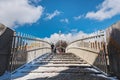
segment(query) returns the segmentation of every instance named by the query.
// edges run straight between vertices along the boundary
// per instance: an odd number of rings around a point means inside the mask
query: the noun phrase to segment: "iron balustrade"
[[[85,37],[81,39],[71,42],[68,46],[66,50],[68,52],[72,52],[77,54],[75,55],[79,55],[78,56],[83,58],[85,60],[92,65],[96,66],[98,68],[107,73],[108,69],[108,64],[109,66],[108,60],[109,62],[108,58],[108,54],[106,52],[106,44],[105,33],[103,30],[103,32],[96,34],[92,35],[94,36]],[[93,58],[92,61],[90,61],[92,62],[88,61],[92,59],[85,59],[87,58]],[[81,51],[85,52],[85,53],[79,52]],[[92,54],[93,54],[93,56],[89,56]],[[87,55],[86,51],[87,52],[89,53]]]
[[[45,53],[50,52],[51,48],[50,47],[50,43],[47,42],[38,38],[34,37],[30,35],[19,33],[15,33],[13,37],[11,52],[11,59],[9,63],[10,67],[9,65],[9,71],[13,71],[23,65],[30,62],[31,61],[35,59],[41,55]]]

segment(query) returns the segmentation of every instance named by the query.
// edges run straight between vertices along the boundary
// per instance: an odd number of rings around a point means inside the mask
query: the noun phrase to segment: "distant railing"
[[[18,33],[15,33],[13,37],[13,39],[11,51],[11,59],[9,64],[10,64],[9,70],[12,71],[16,69],[24,64],[29,62],[35,59],[41,55],[46,53],[50,52],[51,48],[50,50],[50,45],[49,43],[38,38],[34,37],[30,35]]]

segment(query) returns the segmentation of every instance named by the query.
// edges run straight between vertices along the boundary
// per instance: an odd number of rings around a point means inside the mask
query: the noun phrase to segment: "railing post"
[[[4,74],[5,71],[8,70],[10,61],[11,52],[12,42],[14,31],[1,24],[0,25],[0,75]]]
[[[106,34],[107,44],[107,50],[109,59],[109,63],[110,73],[114,75],[117,75],[119,78],[120,80],[120,20],[118,23],[114,24],[109,28],[106,30]]]

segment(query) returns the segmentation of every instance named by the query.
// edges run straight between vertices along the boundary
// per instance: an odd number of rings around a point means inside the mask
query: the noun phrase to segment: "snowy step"
[[[74,67],[48,67],[50,68],[46,67],[40,67],[36,69],[31,71],[26,70],[22,70],[19,72],[23,73],[79,73],[92,74],[101,74],[101,72],[93,70],[92,71],[92,67],[91,69],[89,68],[90,69],[86,68]],[[63,72],[61,72],[61,71],[62,71]]]
[[[53,68],[57,67],[57,68],[61,67],[74,68],[94,68],[92,66],[88,65],[89,66],[85,65],[87,66],[83,65],[78,65],[80,66],[76,65],[78,66],[72,65],[67,66],[65,65],[51,65],[53,66],[49,65],[42,66],[36,65],[31,65],[29,66],[30,68],[35,67],[45,67],[49,68],[50,67],[55,67]]]
[[[41,64],[41,62],[44,63],[48,62],[51,63],[62,63],[60,62],[65,63],[86,63],[83,61],[39,61]]]
[[[88,65],[85,61],[71,53],[66,53],[68,54],[52,54],[46,57],[38,59],[32,63],[28,65],[27,65],[23,68],[22,68],[14,73],[13,73],[11,77],[12,79],[13,80],[107,80],[107,77],[106,77],[99,71],[94,68],[89,63]],[[102,75],[102,77],[100,76],[98,75]]]

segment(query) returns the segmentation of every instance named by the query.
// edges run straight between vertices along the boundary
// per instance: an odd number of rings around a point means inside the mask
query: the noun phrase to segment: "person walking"
[[[54,53],[56,53],[56,47],[54,47]]]
[[[54,50],[54,44],[52,42],[51,47],[51,51],[53,54]]]

